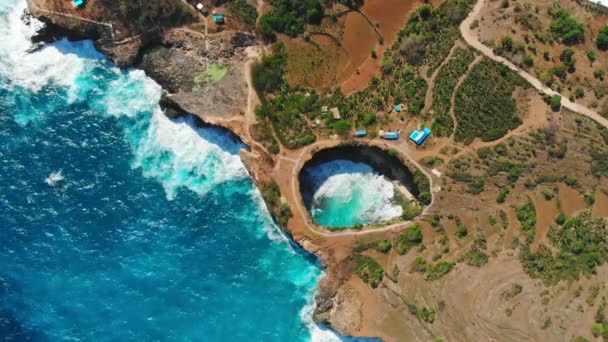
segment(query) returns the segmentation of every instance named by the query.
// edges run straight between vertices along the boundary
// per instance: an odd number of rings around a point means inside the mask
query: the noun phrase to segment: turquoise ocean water
[[[57,42],[30,54],[29,39],[40,23],[25,24],[20,18],[25,8],[25,0],[0,0],[0,337],[5,340],[149,341],[154,340],[228,341],[270,341],[337,340],[337,336],[312,324],[313,296],[321,271],[315,259],[299,250],[275,227],[237,154],[242,145],[217,128],[196,129],[188,119],[168,120],[157,107],[162,89],[139,70],[120,70],[97,53],[90,42]]]
[[[395,189],[393,183],[387,178],[379,174],[368,164],[339,159],[306,168],[303,172],[303,180],[311,186],[304,193],[304,198],[315,221],[321,226],[334,227],[352,227],[357,225],[381,222],[402,215],[402,207],[395,200]]]

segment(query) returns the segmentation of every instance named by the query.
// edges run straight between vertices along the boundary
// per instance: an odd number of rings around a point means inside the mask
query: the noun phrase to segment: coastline
[[[354,322],[361,321],[361,312],[342,315],[344,308],[337,308],[338,303],[344,300],[341,288],[347,279],[348,274],[344,271],[349,267],[345,257],[351,250],[358,235],[373,235],[377,233],[391,233],[411,225],[413,221],[404,221],[379,227],[370,225],[359,231],[348,230],[337,232],[331,232],[312,223],[307,212],[303,207],[303,200],[299,190],[299,172],[307,161],[314,157],[315,153],[321,149],[335,147],[345,143],[341,140],[324,140],[297,150],[290,150],[276,156],[269,154],[263,146],[253,138],[249,130],[255,119],[255,107],[260,102],[251,82],[250,69],[252,64],[258,61],[264,48],[260,44],[237,52],[233,65],[244,68],[240,71],[247,81],[246,101],[239,102],[230,115],[206,115],[198,111],[187,110],[184,105],[171,94],[166,91],[168,87],[167,80],[149,76],[160,84],[164,90],[160,105],[166,115],[171,118],[187,115],[195,115],[201,125],[218,127],[228,130],[242,141],[250,150],[241,150],[240,156],[254,184],[258,189],[264,184],[270,182],[278,182],[282,202],[287,203],[294,214],[286,225],[281,225],[271,209],[271,205],[262,197],[267,209],[275,223],[287,237],[305,251],[317,259],[322,270],[317,287],[313,292],[314,300],[313,321],[344,336],[352,336],[375,339],[384,337],[382,330],[367,328],[353,331]],[[414,168],[423,172],[429,180],[432,189],[433,177],[423,168],[407,155],[408,146],[375,139],[345,141],[355,146],[373,146],[385,151],[392,150],[397,151],[397,158],[409,169]],[[163,38],[150,42],[146,49],[136,46],[137,55],[130,54],[129,61],[117,60],[117,56],[104,49],[100,51],[121,68],[130,67],[140,68],[137,62],[153,46],[163,46]],[[45,31],[46,39],[54,39],[65,32],[60,24],[55,23],[51,28]],[[69,27],[70,37],[86,38],[78,34],[78,27]],[[355,297],[365,297],[370,289],[362,288],[360,293]],[[432,202],[422,211],[421,218],[432,206]],[[29,5],[36,0],[27,0]],[[361,300],[352,297],[348,300]],[[54,33],[53,29],[61,29]],[[151,74],[145,69],[146,74]]]

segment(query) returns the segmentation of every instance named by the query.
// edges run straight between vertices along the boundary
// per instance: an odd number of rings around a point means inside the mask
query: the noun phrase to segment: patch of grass
[[[211,64],[207,66],[206,73],[208,82],[214,83],[220,81],[223,77],[227,75],[229,71],[229,67],[228,66],[215,63],[216,64]]]
[[[455,111],[458,122],[458,127],[455,134],[455,140],[469,144],[477,137],[484,141],[493,141],[503,136],[510,130],[515,128],[522,123],[518,113],[517,107],[512,95],[516,87],[528,88],[530,86],[523,79],[503,65],[485,58],[473,67],[469,75],[457,91],[455,105]]]
[[[379,264],[371,257],[359,254],[355,254],[353,257],[355,264],[355,272],[365,283],[369,284],[372,288],[376,288],[383,279],[384,271],[381,265]]]

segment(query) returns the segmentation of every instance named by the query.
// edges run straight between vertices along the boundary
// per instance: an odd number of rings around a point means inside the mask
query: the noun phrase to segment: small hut
[[[334,107],[329,110],[332,114],[333,119],[336,120],[341,120],[341,116],[338,108],[336,107]]]

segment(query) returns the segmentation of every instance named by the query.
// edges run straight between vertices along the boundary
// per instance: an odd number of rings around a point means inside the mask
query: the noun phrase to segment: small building
[[[388,132],[380,131],[379,135],[380,137],[381,138],[387,140],[398,140],[400,136],[400,131],[392,132]]]
[[[354,136],[358,138],[361,138],[367,136],[367,131],[365,130],[358,130],[354,132]]]
[[[82,7],[84,4],[84,0],[73,0],[73,3],[74,7]]]
[[[322,106],[321,109],[321,113],[323,114],[327,113],[329,109],[328,110],[328,106]]]
[[[402,107],[401,105],[397,105],[395,106],[395,110],[397,113],[401,112],[402,108]]]
[[[204,15],[207,15],[208,13],[207,9],[206,8],[202,3],[198,3],[196,6],[196,9]]]
[[[334,107],[329,110],[332,114],[333,119],[336,120],[341,120],[341,116],[338,108],[336,107]]]
[[[225,23],[225,19],[223,14],[219,13],[214,13],[213,15],[213,19],[214,23],[221,25],[223,25]]]
[[[416,145],[420,146],[428,137],[431,133],[430,129],[425,127],[422,131],[415,130],[411,133],[410,138]]]

